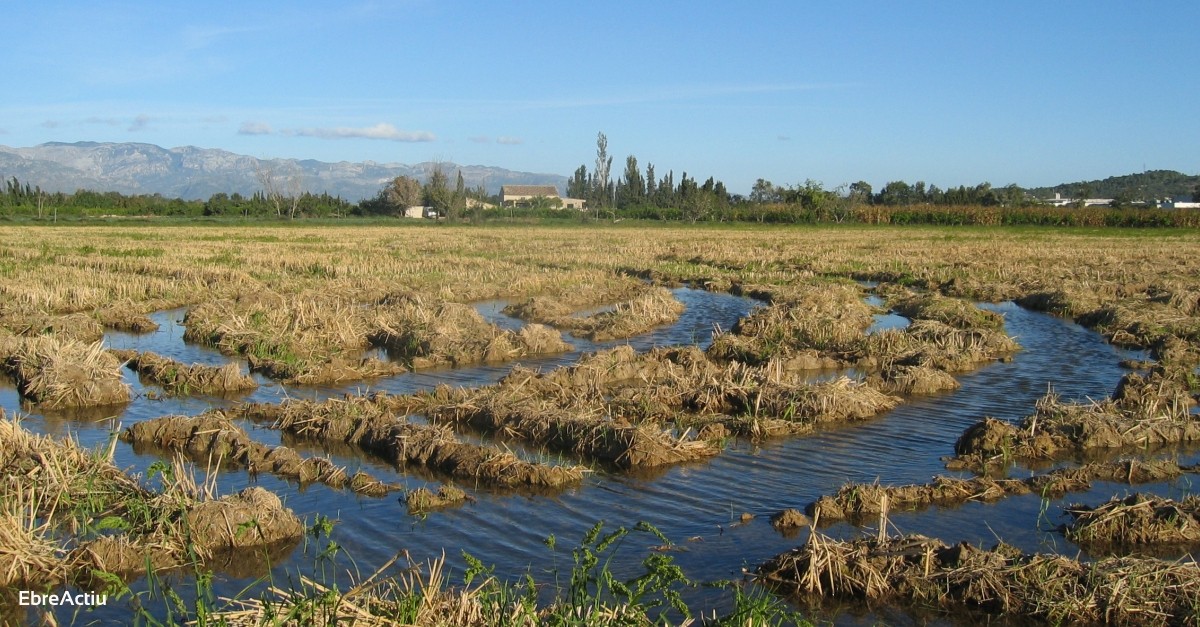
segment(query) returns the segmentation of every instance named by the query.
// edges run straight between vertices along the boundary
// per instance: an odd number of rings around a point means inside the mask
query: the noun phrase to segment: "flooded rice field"
[[[462,551],[495,568],[496,577],[516,580],[528,573],[539,575],[571,561],[567,550],[599,520],[611,528],[649,522],[677,544],[670,555],[696,581],[740,580],[763,562],[804,542],[808,527],[780,532],[769,521],[780,510],[804,508],[847,483],[922,484],[936,475],[971,477],[973,473],[945,469],[962,432],[986,416],[1014,422],[1034,412],[1035,404],[1052,389],[1066,402],[1107,398],[1128,371],[1121,362],[1147,359],[1146,353],[1116,348],[1099,334],[1066,320],[1006,303],[978,306],[1003,317],[1003,331],[1022,346],[1012,357],[955,375],[960,388],[910,398],[868,420],[817,426],[812,432],[791,437],[727,438],[719,455],[689,462],[622,472],[593,463],[580,482],[561,488],[502,488],[456,480],[470,497],[462,506],[414,513],[400,497],[372,498],[318,484],[299,486],[267,473],[227,468],[214,478],[221,495],[258,485],[275,493],[304,521],[324,516],[336,521],[334,536],[362,573],[370,573],[401,550],[418,562],[443,555],[455,572],[467,567]],[[341,385],[291,386],[254,372],[256,390],[224,396],[173,396],[124,369],[134,399],[115,417],[102,410],[46,411],[21,403],[15,386],[0,383],[0,405],[9,413],[28,413],[23,425],[34,432],[75,437],[86,447],[103,447],[115,429],[167,415],[197,415],[209,410],[289,400],[321,401],[382,391],[397,396],[431,391],[441,384],[471,388],[495,384],[519,366],[543,372],[577,363],[582,355],[625,345],[640,353],[667,346],[709,347],[715,331],[730,329],[765,304],[752,298],[678,287],[671,294],[686,307],[676,322],[626,339],[593,342],[564,334],[573,351],[497,364],[434,368]],[[1054,528],[1065,521],[1062,506],[1075,503],[1095,505],[1135,490],[1132,486],[1096,481],[1089,490],[1047,498],[1031,493],[995,501],[890,512],[889,521],[896,531],[990,546],[1000,539],[1026,553],[1047,552],[1074,556],[1081,551]],[[425,486],[434,491],[448,480],[442,473],[400,468],[348,446],[325,447],[248,420],[240,423],[254,440],[269,446],[288,445],[307,455],[325,455],[352,474],[361,470],[406,492]],[[246,366],[244,359],[183,340],[185,307],[152,314],[159,330],[144,334],[107,331],[103,341],[108,348],[147,351],[187,364]],[[955,618],[920,616],[905,610],[852,604],[802,608],[812,620],[837,624],[956,623]],[[133,473],[146,473],[161,456],[118,441],[114,464]],[[520,459],[559,465],[573,462],[561,452],[504,439],[499,444]],[[730,608],[729,590],[700,587],[683,592],[689,605],[721,613]],[[510,301],[475,302],[475,311],[502,330],[519,331],[527,324],[502,312]],[[1136,490],[1181,499],[1192,490],[1188,474],[1176,479],[1136,486]],[[233,595],[264,573],[217,573],[216,593]],[[312,562],[314,557],[298,547],[272,565],[277,579]],[[856,525],[842,521],[822,529],[824,534],[847,539],[874,532],[875,519]],[[867,334],[908,328],[910,319],[892,312],[875,313]],[[613,572],[635,571],[652,545],[645,543],[616,556]],[[1014,479],[1082,462],[1076,457],[1036,466],[1018,464],[1007,471]],[[1193,448],[1162,448],[1150,456],[1194,465],[1200,458]],[[494,437],[467,429],[460,434],[463,442],[487,445]],[[839,371],[813,371],[809,381],[830,381]],[[388,360],[384,349],[372,349],[363,355]],[[879,308],[885,301],[870,295],[866,304]],[[414,414],[410,421],[427,425],[425,417]],[[558,550],[547,547],[549,537],[557,538]]]

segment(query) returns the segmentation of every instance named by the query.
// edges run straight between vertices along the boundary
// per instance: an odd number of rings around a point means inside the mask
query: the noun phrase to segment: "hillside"
[[[205,199],[218,192],[249,195],[262,188],[256,176],[257,170],[267,168],[281,178],[298,178],[301,189],[315,193],[325,192],[354,202],[375,196],[385,183],[400,175],[425,179],[437,164],[426,162],[413,165],[370,162],[324,162],[312,160],[278,159],[263,160],[216,149],[206,149],[190,146],[167,149],[151,144],[138,143],[54,142],[27,148],[0,147],[0,178],[7,180],[13,177],[51,192],[73,192],[79,189],[120,192],[126,194],[155,194],[186,199]],[[497,193],[503,184],[552,184],[564,189],[566,177],[559,175],[522,172],[487,166],[443,163],[442,167],[453,179],[455,171],[461,171],[467,187],[485,186],[489,193]]]
[[[1039,198],[1052,198],[1056,192],[1067,198],[1074,198],[1082,195],[1093,198],[1115,198],[1123,196],[1133,199],[1156,198],[1170,198],[1192,200],[1193,195],[1200,193],[1200,175],[1188,175],[1172,170],[1154,170],[1146,172],[1112,177],[1101,180],[1085,181],[1060,184],[1052,187],[1030,188],[1025,191]]]

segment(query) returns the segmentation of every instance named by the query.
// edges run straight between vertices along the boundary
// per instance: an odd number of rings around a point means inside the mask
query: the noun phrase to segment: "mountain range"
[[[498,193],[502,184],[555,185],[562,191],[568,179],[562,175],[522,172],[487,166],[424,162],[413,165],[371,162],[329,162],[289,159],[262,159],[221,150],[187,146],[168,149],[145,143],[52,142],[26,148],[0,147],[0,178],[7,180],[14,178],[51,192],[72,192],[81,189],[129,194],[155,194],[186,199],[206,199],[219,192],[250,195],[263,188],[259,172],[270,172],[279,181],[297,181],[300,189],[319,194],[323,192],[355,202],[375,196],[387,182],[400,175],[424,179],[440,165],[452,183],[460,170],[468,189],[482,184],[490,194]]]

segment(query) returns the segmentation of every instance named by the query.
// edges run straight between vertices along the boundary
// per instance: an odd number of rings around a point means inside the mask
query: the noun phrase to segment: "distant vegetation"
[[[1174,199],[1187,198],[1200,203],[1200,175],[1188,175],[1171,170],[1153,170],[1141,173],[1110,177],[1105,179],[1062,184],[1051,187],[1033,188],[1026,190],[1029,194],[1042,198],[1049,198],[1059,193],[1063,198],[1105,198],[1138,200],[1170,198]]]
[[[1162,227],[1200,227],[1200,210],[1155,208],[1158,199],[1200,199],[1200,177],[1162,170],[1045,188],[1024,189],[1014,184],[997,188],[988,183],[944,189],[922,182],[890,181],[877,191],[865,180],[829,189],[816,180],[784,186],[759,178],[748,196],[729,193],[723,183],[710,176],[702,182],[684,172],[677,179],[672,169],[660,176],[651,162],[642,170],[635,155],[627,156],[622,174],[613,178],[605,134],[598,134],[594,169],[581,164],[567,183],[567,196],[587,200],[588,211],[561,210],[556,202],[534,202],[522,208],[502,207],[500,197],[488,194],[482,186],[466,189],[461,171],[451,174],[436,167],[424,181],[401,175],[384,185],[375,197],[354,203],[333,195],[304,192],[267,169],[256,173],[263,190],[250,195],[215,193],[206,201],[80,190],[73,193],[47,192],[13,178],[7,181],[0,202],[0,217],[49,220],[121,216],[164,216],[275,219],[403,216],[410,207],[429,207],[428,214],[451,221],[540,220],[573,221],[633,219],[694,222],[825,223]],[[1080,201],[1077,207],[1051,207],[1043,201],[1056,195]],[[1082,198],[1113,198],[1109,207],[1083,207]]]

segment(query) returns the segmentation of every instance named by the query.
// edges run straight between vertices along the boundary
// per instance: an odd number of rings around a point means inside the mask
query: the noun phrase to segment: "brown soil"
[[[1011,618],[1032,619],[1057,624],[1101,624],[1174,625],[1191,624],[1200,608],[1200,567],[1193,561],[1167,562],[1147,557],[1119,557],[1084,563],[1063,556],[1046,554],[1026,554],[1003,544],[988,551],[966,543],[949,546],[940,541],[917,535],[843,542],[814,532],[805,544],[766,562],[757,569],[757,579],[781,593],[799,597],[857,599],[878,602],[896,602],[948,610],[966,607]]]
[[[297,540],[303,536],[304,528],[300,520],[289,510],[284,507],[277,495],[258,487],[249,487],[234,495],[199,503],[188,510],[186,520],[193,543],[209,551],[221,548],[243,548],[268,545]]]
[[[120,372],[121,363],[105,351],[101,343],[86,344],[72,340],[62,340],[49,335],[31,338],[11,338],[5,341],[3,352],[8,353],[2,368],[14,378],[22,396],[49,409],[111,405],[128,402],[130,398],[129,388],[122,382]]]
[[[771,517],[771,524],[778,529],[791,529],[809,526],[812,520],[796,509],[789,508],[781,511]]]
[[[1128,460],[1117,462],[1087,464],[1077,468],[1062,469],[1022,479],[997,479],[982,477],[966,479],[938,476],[929,484],[897,486],[883,486],[876,484],[845,484],[834,496],[824,495],[807,507],[806,513],[825,524],[845,519],[861,521],[878,515],[882,512],[885,500],[890,511],[920,509],[931,505],[952,506],[971,501],[992,501],[1011,496],[1032,493],[1055,496],[1069,492],[1090,490],[1092,481],[1112,481],[1132,484],[1166,480],[1200,470],[1195,467],[1181,467],[1172,460],[1146,461]]]
[[[410,423],[392,413],[381,404],[365,398],[349,397],[343,400],[333,399],[320,403],[292,401],[279,405],[254,404],[245,406],[241,412],[252,420],[267,422],[289,434],[316,442],[328,441],[352,444],[369,451],[393,463],[422,466],[450,476],[479,484],[500,487],[535,486],[556,487],[580,481],[584,470],[579,467],[554,466],[521,460],[511,453],[492,447],[465,443],[458,440],[449,428]]]
[[[257,388],[257,383],[251,376],[243,375],[237,363],[230,363],[220,367],[213,367],[194,364],[189,366],[177,361],[149,352],[140,353],[130,350],[109,350],[114,356],[140,375],[153,383],[162,387],[167,393],[183,395],[198,393],[214,395]]]
[[[1065,509],[1075,519],[1061,529],[1068,539],[1086,546],[1122,546],[1160,544],[1200,544],[1200,496],[1189,496],[1179,502],[1150,495],[1134,494],[1124,498],[1116,498],[1096,507],[1077,505]]]
[[[212,411],[193,417],[167,416],[134,424],[122,433],[122,440],[133,443],[135,451],[149,447],[161,451],[180,452],[201,463],[224,463],[247,469],[252,473],[266,472],[304,484],[318,482],[339,489],[350,488],[359,493],[381,497],[397,487],[385,485],[361,471],[351,478],[343,468],[324,458],[304,458],[288,447],[270,447],[255,441],[221,411]]]

